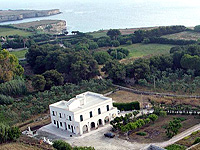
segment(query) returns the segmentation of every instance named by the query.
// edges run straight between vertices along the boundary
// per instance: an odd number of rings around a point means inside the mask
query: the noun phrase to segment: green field
[[[127,57],[130,58],[135,58],[149,56],[157,55],[161,54],[165,54],[169,53],[169,50],[175,45],[159,44],[144,44],[138,43],[140,44],[124,45],[119,47],[121,48],[125,48],[129,50],[130,52],[129,56]]]
[[[17,29],[10,28],[0,27],[0,36],[6,36],[13,35],[28,36],[32,35],[32,33],[30,32],[25,31]]]
[[[99,31],[95,31],[97,32],[89,32],[88,34],[93,36],[95,38],[99,38],[104,36],[108,36],[105,34],[108,32]]]
[[[9,53],[13,54],[17,56],[16,57],[19,59],[20,58],[25,58],[25,54],[26,54],[28,50],[26,49],[19,51],[13,51]]]

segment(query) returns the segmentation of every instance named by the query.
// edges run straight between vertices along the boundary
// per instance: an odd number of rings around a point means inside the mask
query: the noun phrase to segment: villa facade
[[[113,107],[112,100],[112,98],[106,97],[101,94],[99,94],[91,92],[87,92],[80,94],[73,98],[68,101],[60,101],[56,103],[50,105],[50,115],[52,124],[56,127],[64,130],[68,130],[68,131],[78,135],[82,135],[84,133],[97,128],[103,126],[108,123],[117,116],[117,108]]]

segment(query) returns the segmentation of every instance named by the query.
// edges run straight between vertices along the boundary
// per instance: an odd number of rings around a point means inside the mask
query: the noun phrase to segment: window
[[[72,120],[70,115],[69,118],[70,122]]]
[[[101,114],[101,110],[102,109],[98,108],[98,114]]]
[[[107,107],[107,111],[109,111],[109,105],[105,106]]]
[[[52,112],[53,116],[55,116],[55,112],[53,110]]]
[[[61,112],[60,114],[59,112],[60,118],[62,118]]]
[[[70,125],[68,125],[68,129],[70,129]]]
[[[60,126],[62,127],[62,122],[60,122]]]
[[[54,119],[54,124],[56,124],[56,121]]]
[[[92,112],[91,110],[90,113],[90,118],[93,117]]]
[[[80,115],[80,121],[83,121],[83,115]]]

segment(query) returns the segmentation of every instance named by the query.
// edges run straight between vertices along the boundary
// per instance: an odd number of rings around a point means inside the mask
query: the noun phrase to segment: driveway
[[[51,140],[62,139],[64,140],[73,146],[90,146],[95,147],[96,150],[138,150],[148,145],[149,144],[144,144],[133,142],[132,143],[125,140],[120,139],[117,137],[109,139],[111,138],[108,138],[104,137],[104,133],[109,132],[111,129],[111,125],[105,125],[105,126],[98,129],[99,130],[94,130],[81,136],[76,136],[73,134],[72,136],[74,137],[69,137],[69,135],[71,134],[64,130],[63,131],[49,124],[49,125],[43,127],[39,129],[38,133],[39,137],[46,137]]]

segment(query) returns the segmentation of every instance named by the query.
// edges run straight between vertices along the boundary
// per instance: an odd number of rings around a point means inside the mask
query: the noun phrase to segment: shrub
[[[138,132],[135,134],[142,136],[146,136],[148,134],[145,132]]]
[[[170,145],[166,147],[165,148],[165,149],[170,150],[185,150],[186,148],[184,146],[175,144],[171,144],[173,145]]]
[[[112,40],[110,44],[112,44],[110,45],[116,47],[120,46],[120,42],[117,40]]]
[[[193,145],[199,143],[200,143],[200,137],[197,137],[194,142]]]
[[[57,140],[53,142],[53,147],[58,150],[73,150],[73,149],[70,144],[67,143],[61,140]]]
[[[182,117],[177,117],[173,119],[177,119],[181,121],[181,122],[187,120],[186,118]]]
[[[27,88],[24,80],[20,79],[15,79],[17,80],[12,80],[5,83],[0,84],[0,94],[9,95],[15,96],[24,95],[27,93]]]
[[[0,94],[0,105],[5,105],[3,104],[8,105],[9,105],[13,103],[14,99],[12,97],[8,96],[7,96]]]
[[[18,127],[11,127],[2,123],[0,123],[0,143],[2,143],[10,141],[15,141],[18,137],[19,139],[19,137],[21,133]]]
[[[119,108],[117,109],[127,111],[137,109],[135,110],[140,110],[140,103],[137,101],[129,103],[113,103],[113,106]]]

